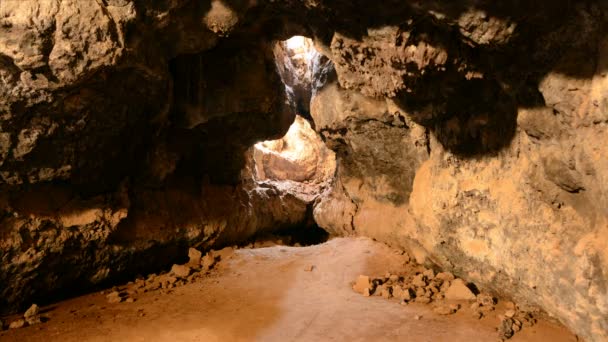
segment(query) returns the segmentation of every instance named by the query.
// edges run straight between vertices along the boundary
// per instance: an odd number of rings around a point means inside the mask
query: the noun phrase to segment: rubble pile
[[[23,316],[12,321],[8,326],[9,329],[17,329],[22,328],[28,326],[39,324],[43,322],[43,318],[40,313],[40,309],[37,304],[33,304],[24,314]],[[0,330],[3,330],[5,327],[4,322],[0,319]]]
[[[137,296],[147,292],[159,290],[165,293],[170,293],[171,289],[195,282],[204,276],[215,267],[219,261],[228,259],[234,252],[233,247],[228,247],[217,251],[211,250],[203,256],[203,253],[194,248],[190,248],[188,252],[189,261],[183,265],[174,264],[169,272],[161,274],[151,274],[146,277],[139,277],[134,281],[128,283],[124,286],[114,287],[106,297],[109,303],[133,302],[137,300]]]
[[[382,277],[372,277],[361,274],[353,284],[353,290],[365,296],[380,296],[386,299],[397,299],[401,305],[407,305],[412,303],[427,304],[433,305],[433,312],[440,315],[452,315],[459,311],[468,311],[473,317],[481,319],[493,313],[500,320],[497,330],[500,339],[505,340],[510,338],[525,326],[533,326],[537,321],[530,312],[520,311],[514,303],[510,302],[504,303],[506,310],[503,314],[496,313],[498,300],[494,297],[486,293],[479,293],[474,285],[470,284],[448,272],[435,273],[432,269],[428,269],[418,265],[411,267],[402,274],[387,273]]]

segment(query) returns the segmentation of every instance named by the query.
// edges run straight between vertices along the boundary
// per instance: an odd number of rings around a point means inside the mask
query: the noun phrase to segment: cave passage
[[[340,341],[507,341],[608,342],[608,129],[608,1],[588,0],[488,1],[159,0],[0,0],[0,341]]]

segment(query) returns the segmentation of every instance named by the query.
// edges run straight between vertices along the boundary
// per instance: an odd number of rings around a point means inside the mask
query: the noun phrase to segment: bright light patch
[[[294,36],[286,41],[287,47],[289,49],[295,51],[302,50],[300,51],[304,52],[306,45],[306,39],[308,38],[301,36]]]
[[[265,141],[255,144],[255,147],[268,153],[280,154],[284,158],[292,161],[296,161],[303,158],[306,153],[311,153],[311,150],[306,148],[306,141],[312,130],[306,120],[298,116],[291,126],[286,134],[282,139],[267,141]]]
[[[289,51],[290,55],[293,60],[301,60],[306,62],[310,61],[316,51],[312,40],[303,36],[293,36],[293,37],[283,42],[285,48]]]

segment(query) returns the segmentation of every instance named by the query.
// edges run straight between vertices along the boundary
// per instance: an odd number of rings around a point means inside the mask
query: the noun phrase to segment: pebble
[[[417,297],[415,300],[415,302],[425,304],[427,304],[431,302],[431,299],[428,297]]]
[[[189,248],[188,253],[189,260],[188,265],[189,266],[193,268],[199,268],[200,266],[202,256],[202,252],[201,252],[194,248]]]
[[[440,315],[448,315],[456,313],[460,308],[460,305],[456,304],[451,304],[449,305],[442,305],[438,306],[433,309],[434,312]]]
[[[216,263],[216,259],[213,253],[213,251],[210,251],[203,257],[201,263],[204,271],[205,270],[206,271],[211,269],[215,264]]]
[[[32,304],[32,306],[24,313],[24,317],[31,317],[39,314],[39,308],[37,304]]]
[[[303,269],[307,272],[312,272],[314,268],[314,266],[312,265],[308,265]]]
[[[434,277],[444,281],[451,281],[455,279],[454,275],[452,273],[448,272],[441,272]]]
[[[477,303],[478,303],[482,306],[494,306],[496,302],[494,298],[491,295],[487,294],[479,294],[476,299],[477,299]]]
[[[387,285],[382,285],[381,288],[381,296],[386,299],[389,299],[393,297],[392,291],[392,287]]]
[[[121,295],[118,291],[114,291],[112,292],[106,296],[108,302],[111,303],[119,303],[123,301],[123,299]]]
[[[425,280],[425,276],[422,274],[417,274],[412,280],[412,284],[417,287],[425,287],[427,284]]]
[[[501,321],[501,322],[498,328],[498,332],[499,338],[506,339],[510,339],[514,334],[513,326],[513,322],[510,318],[506,318]]]
[[[9,329],[17,329],[22,328],[26,325],[26,321],[23,319],[19,319],[15,321],[14,321],[9,324]]]
[[[171,274],[172,274],[179,278],[185,278],[189,276],[191,272],[192,271],[190,267],[186,265],[180,265],[174,264],[171,269]]]

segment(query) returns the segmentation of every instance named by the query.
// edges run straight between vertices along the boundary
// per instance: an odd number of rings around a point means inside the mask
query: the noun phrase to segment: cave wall
[[[276,69],[272,40],[266,39],[257,27],[236,30],[246,3],[226,7],[222,2],[174,1],[33,1],[9,0],[0,4],[0,313],[15,311],[36,301],[41,303],[139,274],[158,271],[183,257],[190,245],[204,249],[243,242],[253,235],[299,224],[307,220],[308,202],[268,185],[260,187],[254,180],[252,143],[283,136],[296,116]]]
[[[608,273],[608,235],[606,139],[608,118],[606,8],[588,2],[557,15],[547,7],[542,20],[534,10],[525,18],[505,9],[493,13],[480,2],[480,9],[451,12],[449,5],[439,13],[429,4],[431,19],[414,17],[400,25],[369,28],[357,38],[337,31],[323,49],[335,64],[335,73],[317,89],[310,108],[318,130],[338,155],[339,170],[333,193],[317,202],[314,214],[318,224],[336,234],[369,236],[412,251],[419,261],[433,263],[460,275],[484,288],[528,306],[543,308],[587,340],[600,341],[608,339]]]
[[[318,224],[337,235],[366,235],[412,251],[420,261],[435,263],[481,286],[526,304],[543,308],[590,342],[606,340],[608,328],[608,248],[606,135],[608,119],[607,8],[605,1],[421,1],[225,0],[202,1],[184,0],[49,0],[5,0],[0,3],[0,244],[0,306],[9,311],[61,288],[80,287],[142,270],[140,261],[152,256],[160,264],[179,254],[177,246],[231,243],[262,230],[295,223],[305,218],[306,203],[271,186],[261,188],[252,181],[250,145],[258,141],[281,137],[295,117],[274,63],[273,42],[297,34],[314,38],[317,49],[329,60],[319,59],[314,66],[310,108],[313,125],[339,159],[332,192],[317,200],[313,214]]]

